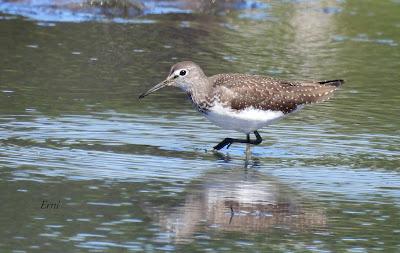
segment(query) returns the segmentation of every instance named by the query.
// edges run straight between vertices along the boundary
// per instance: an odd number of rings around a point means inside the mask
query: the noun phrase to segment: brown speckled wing
[[[281,111],[285,113],[289,113],[295,110],[300,105],[320,102],[329,98],[332,94],[343,82],[342,80],[336,80],[316,82],[308,82],[286,81],[264,76],[237,74],[218,74],[209,78],[214,84],[214,94],[220,102],[231,106],[232,109],[241,110],[251,106],[254,108],[266,110]]]

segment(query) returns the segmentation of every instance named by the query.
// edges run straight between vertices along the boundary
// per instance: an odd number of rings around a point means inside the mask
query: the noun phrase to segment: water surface
[[[242,252],[395,252],[399,250],[400,224],[400,85],[400,4],[396,1],[261,1],[196,9],[189,5],[161,4],[130,16],[112,17],[97,14],[81,20],[78,9],[72,20],[60,18],[68,14],[64,9],[49,19],[45,8],[34,11],[39,15],[27,15],[19,3],[0,2],[0,160],[1,216],[0,247],[3,252],[119,252],[123,251]],[[309,107],[288,118],[260,131],[265,141],[253,150],[253,157],[247,164],[244,159],[244,146],[236,144],[219,155],[206,151],[227,136],[242,138],[240,134],[215,127],[198,114],[179,90],[165,89],[138,102],[137,95],[165,78],[172,63],[188,59],[197,62],[208,75],[224,72],[264,74],[289,79],[346,79],[346,85],[327,103]],[[60,209],[40,209],[44,200],[61,203]]]

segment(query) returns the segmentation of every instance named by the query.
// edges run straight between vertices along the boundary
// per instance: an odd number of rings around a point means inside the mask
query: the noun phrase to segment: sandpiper
[[[196,63],[189,61],[183,61],[173,65],[167,78],[139,96],[140,99],[164,87],[171,86],[178,87],[185,91],[196,109],[212,122],[221,128],[238,131],[246,134],[247,139],[226,138],[214,147],[215,151],[225,147],[229,148],[232,143],[244,143],[258,145],[263,141],[257,130],[270,124],[302,108],[306,104],[318,103],[328,99],[337,88],[343,84],[344,80],[304,81],[286,81],[267,76],[232,73],[219,74],[207,77],[202,70]],[[249,139],[251,132],[255,134],[256,140]]]

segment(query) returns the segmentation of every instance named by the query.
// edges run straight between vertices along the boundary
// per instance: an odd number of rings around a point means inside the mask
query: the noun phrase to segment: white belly
[[[252,108],[248,108],[244,110],[238,111],[233,110],[229,108],[224,107],[220,104],[215,104],[205,115],[204,113],[205,117],[216,125],[224,129],[234,130],[245,133],[250,133],[268,125],[281,118],[284,117],[284,113],[280,111],[262,110]]]

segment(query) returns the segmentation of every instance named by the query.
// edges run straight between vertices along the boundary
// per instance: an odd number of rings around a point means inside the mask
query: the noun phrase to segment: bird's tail
[[[311,82],[303,83],[300,85],[293,88],[298,95],[298,99],[297,104],[305,104],[316,103],[324,101],[332,97],[334,91],[340,87],[345,81],[339,79],[337,80],[326,80],[315,82]]]
[[[336,80],[327,80],[317,82],[320,84],[328,85],[332,86],[339,87],[343,84],[344,84],[344,80],[340,79]]]

